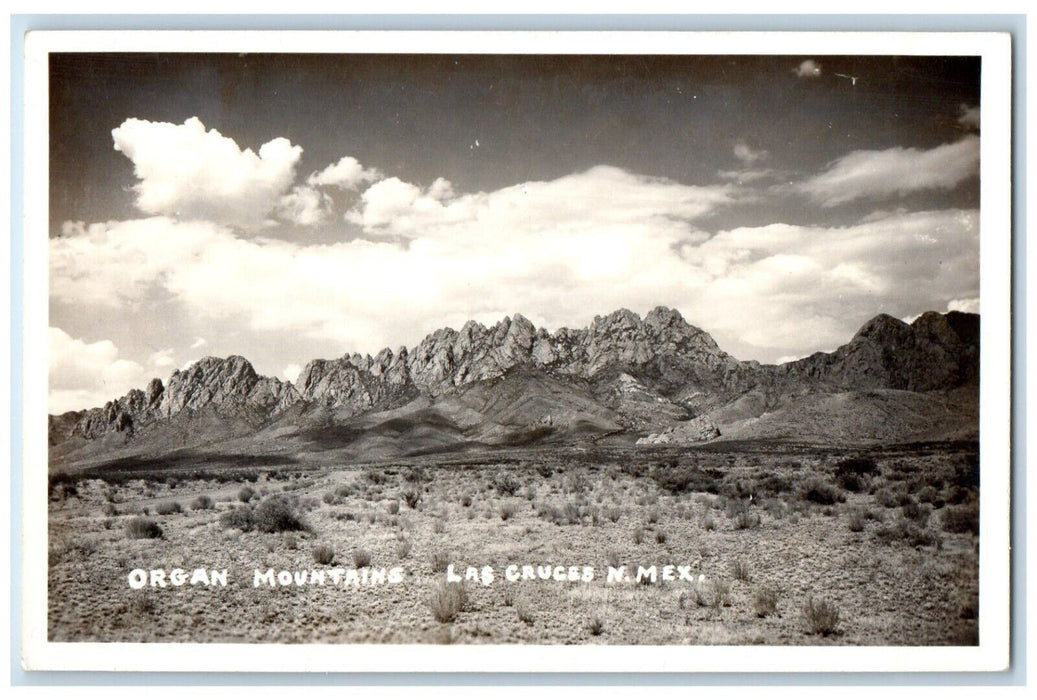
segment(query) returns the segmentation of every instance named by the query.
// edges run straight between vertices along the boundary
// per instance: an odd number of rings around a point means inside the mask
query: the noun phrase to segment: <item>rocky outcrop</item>
[[[831,353],[820,353],[779,367],[775,373],[787,381],[819,384],[830,389],[892,389],[914,391],[927,391],[961,386],[978,380],[978,316],[972,314],[927,312],[909,324],[884,314],[871,319],[857,333],[850,342]]]
[[[654,433],[637,440],[636,444],[640,446],[663,445],[687,445],[701,443],[716,439],[721,435],[719,428],[708,416],[700,416],[691,420],[680,423],[659,433]]]
[[[151,422],[207,411],[226,417],[247,416],[251,424],[273,418],[296,404],[332,410],[339,418],[398,407],[421,395],[430,403],[518,370],[537,373],[592,394],[595,401],[622,417],[627,430],[654,431],[646,440],[681,444],[713,439],[720,433],[708,414],[727,425],[724,415],[757,416],[805,393],[887,389],[921,392],[973,384],[978,380],[979,318],[973,314],[929,312],[909,324],[883,314],[871,320],[845,345],[831,353],[821,353],[777,367],[739,361],[722,351],[707,333],[687,323],[677,310],[658,306],[642,318],[625,308],[595,319],[587,329],[540,330],[518,313],[489,327],[471,320],[459,330],[438,329],[412,348],[384,349],[375,356],[352,354],[337,359],[312,361],[302,370],[295,385],[259,375],[245,357],[205,358],[172,375],[165,386],[156,378],[143,390],[135,390],[103,407],[50,418],[52,445],[71,436],[93,439],[115,432],[129,437]]]

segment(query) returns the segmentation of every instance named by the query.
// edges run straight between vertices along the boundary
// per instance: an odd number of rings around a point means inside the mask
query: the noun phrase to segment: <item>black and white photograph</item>
[[[750,669],[742,647],[945,649],[966,654],[1007,637],[1007,424],[985,428],[1006,403],[1008,227],[986,227],[995,209],[1006,222],[1008,196],[987,198],[986,129],[1006,125],[1007,98],[986,105],[987,83],[1005,69],[974,50],[914,50],[910,41],[828,44],[727,42],[624,41],[493,50],[494,40],[353,49],[347,35],[335,50],[208,43],[205,50],[108,46],[43,51],[44,230],[25,233],[44,241],[38,359],[45,368],[45,436],[26,506],[45,530],[46,552],[39,555],[40,644],[164,643],[308,648],[421,646],[465,657],[458,647],[727,648]],[[989,554],[994,567],[981,603],[981,564]]]

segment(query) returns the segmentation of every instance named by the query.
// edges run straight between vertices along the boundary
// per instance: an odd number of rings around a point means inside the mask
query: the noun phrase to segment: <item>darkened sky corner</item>
[[[413,343],[437,327],[522,313],[540,327],[584,326],[594,317],[625,306],[641,314],[660,304],[674,307],[736,357],[772,362],[833,348],[878,312],[909,318],[927,310],[978,309],[979,58],[964,57],[772,56],[621,56],[53,54],[50,59],[52,411],[95,405],[206,355],[244,354],[266,374],[289,376],[308,360]]]

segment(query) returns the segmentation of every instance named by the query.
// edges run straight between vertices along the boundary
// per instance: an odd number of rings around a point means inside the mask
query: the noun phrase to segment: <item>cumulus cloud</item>
[[[146,383],[148,378],[142,366],[136,362],[120,357],[119,349],[108,339],[90,342],[71,336],[60,328],[50,327],[48,333],[49,384],[48,409],[51,414],[57,414],[86,407],[101,406],[106,402]]]
[[[597,314],[625,306],[642,314],[659,303],[676,307],[738,357],[770,361],[844,343],[863,322],[880,311],[899,315],[978,296],[978,213],[973,211],[902,212],[847,227],[807,227],[778,224],[705,233],[688,217],[709,212],[713,196],[673,183],[610,173],[634,186],[634,194],[601,190],[590,204],[573,195],[588,183],[531,183],[490,193],[448,196],[401,183],[397,218],[375,218],[378,228],[407,238],[371,237],[320,245],[241,237],[227,227],[159,218],[106,225],[104,235],[51,239],[52,293],[57,299],[105,308],[109,299],[139,300],[154,291],[200,322],[213,321],[244,339],[269,332],[332,345],[344,351],[375,352],[382,347],[413,343],[437,327],[459,326],[471,317],[487,324],[517,311],[550,328],[584,326]],[[151,245],[160,228],[172,248]],[[527,210],[520,206],[524,196],[534,200]],[[132,267],[129,282],[118,273]]]
[[[276,138],[262,145],[257,153],[247,148],[242,150],[234,140],[213,129],[207,130],[199,119],[192,117],[180,125],[130,118],[112,131],[114,147],[133,162],[135,175],[140,180],[134,187],[137,208],[146,213],[174,216],[180,220],[203,219],[240,227],[258,226],[278,204],[295,179],[295,169],[302,152],[301,147],[292,145],[286,138]]]
[[[740,141],[735,143],[733,150],[735,157],[747,166],[751,166],[758,162],[767,158],[769,154],[766,150],[754,150],[745,141]]]
[[[529,182],[488,193],[456,194],[450,182],[440,177],[427,190],[395,178],[381,180],[363,192],[359,202],[347,215],[348,220],[361,226],[369,235],[432,239],[444,237],[471,239],[506,235],[520,238],[545,232],[572,232],[598,229],[607,226],[634,226],[642,224],[654,231],[675,227],[686,230],[689,221],[703,217],[732,200],[733,190],[729,185],[702,187],[684,185],[667,179],[646,177],[608,166],[598,166],[589,170],[546,182]]]
[[[335,163],[328,166],[323,171],[312,173],[307,179],[307,184],[313,187],[321,186],[334,187],[345,190],[356,190],[362,185],[383,178],[382,174],[377,169],[365,168],[356,158],[345,156]]]
[[[812,59],[807,59],[800,63],[798,67],[794,68],[793,71],[799,78],[818,78],[821,74],[821,65]]]
[[[170,348],[157,351],[149,355],[148,360],[149,364],[157,368],[162,368],[171,366],[175,363],[173,358],[174,352],[174,348]]]
[[[896,147],[884,150],[867,150],[855,151],[835,161],[823,172],[798,184],[796,188],[826,208],[862,198],[878,198],[929,190],[949,190],[967,178],[978,174],[979,160],[979,137],[970,135],[956,142],[941,145],[929,150]]]
[[[199,337],[191,344],[190,349],[197,349],[204,346],[208,344],[206,338]]]
[[[959,108],[959,114],[958,123],[967,129],[972,130],[979,131],[980,127],[980,110],[978,106],[969,106],[963,103]]]
[[[287,380],[293,383],[297,381],[298,377],[302,370],[301,366],[292,362],[286,366],[282,372],[282,376]]]
[[[957,311],[978,314],[980,313],[980,299],[977,297],[962,299],[954,299],[947,303],[947,311]]]
[[[302,226],[314,226],[322,223],[330,217],[332,201],[329,196],[310,186],[296,186],[287,194],[280,199],[276,209],[277,216],[283,220]]]

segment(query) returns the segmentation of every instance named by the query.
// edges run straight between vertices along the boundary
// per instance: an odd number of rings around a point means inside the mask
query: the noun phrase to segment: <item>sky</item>
[[[124,54],[50,54],[50,412],[96,407],[206,356],[245,355],[260,373],[292,381],[308,360],[411,346],[439,327],[458,328],[471,318],[489,325],[518,312],[547,329],[586,327],[596,317],[624,307],[643,315],[658,304],[675,308],[737,359],[782,362],[843,345],[864,322],[882,312],[908,320],[927,310],[979,310],[979,58],[966,57],[766,56],[599,56]]]

